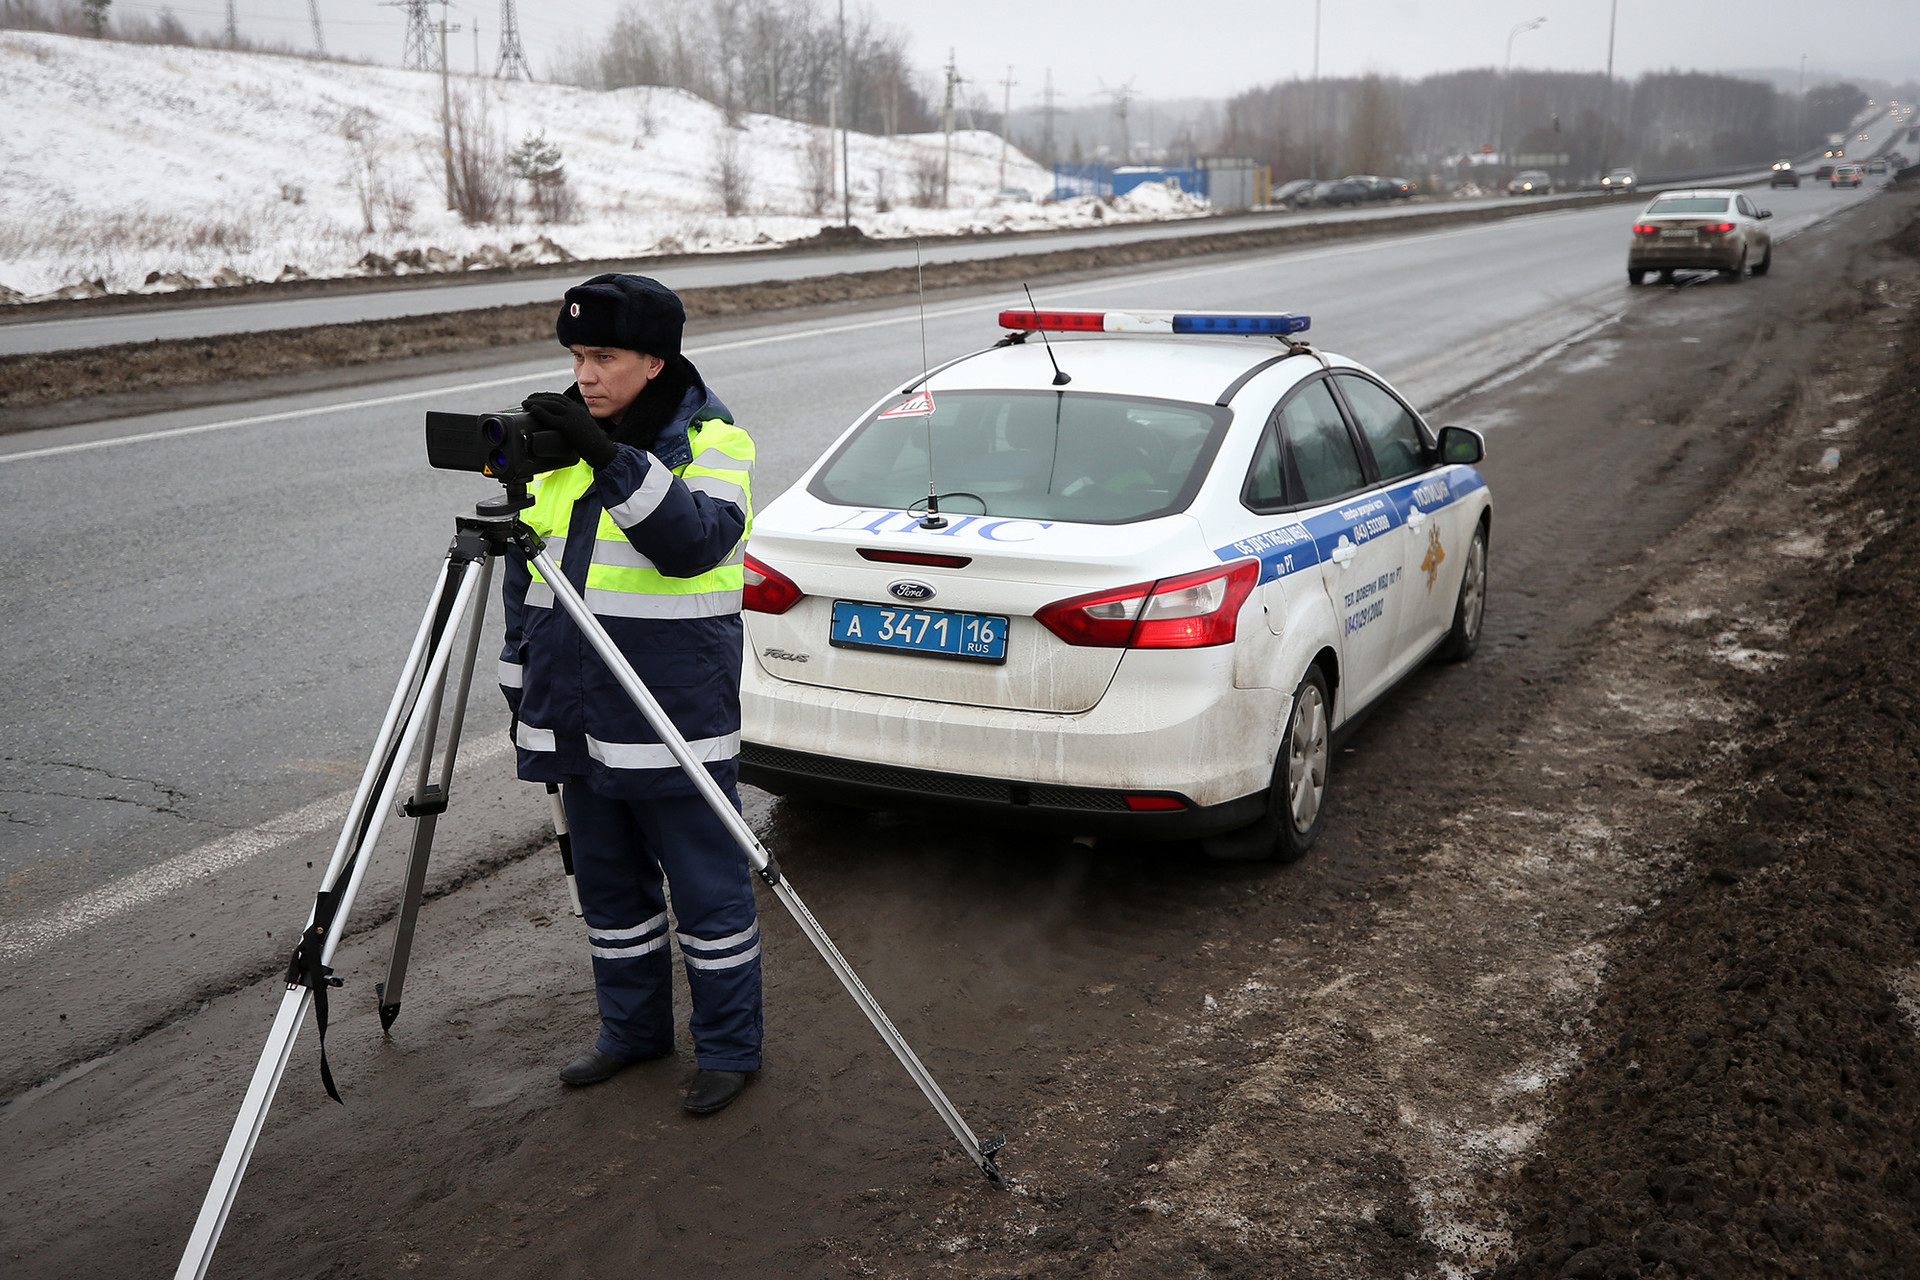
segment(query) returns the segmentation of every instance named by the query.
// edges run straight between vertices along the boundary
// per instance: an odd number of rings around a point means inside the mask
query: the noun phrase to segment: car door
[[[1458,566],[1447,561],[1464,550],[1466,530],[1459,526],[1466,517],[1463,509],[1449,501],[1445,485],[1436,488],[1430,483],[1439,466],[1434,444],[1416,414],[1389,388],[1357,371],[1340,371],[1332,377],[1358,429],[1383,494],[1392,504],[1400,527],[1392,535],[1401,550],[1398,635],[1388,665],[1388,679],[1396,678],[1424,654],[1452,623],[1453,596],[1445,583],[1458,580]]]
[[[1388,683],[1399,621],[1396,585],[1404,570],[1398,512],[1369,473],[1356,437],[1326,375],[1321,374],[1298,386],[1278,407],[1256,454],[1248,495],[1281,498],[1314,545],[1315,566],[1310,570],[1328,596],[1334,611],[1342,672],[1335,716],[1339,720],[1365,704]],[[1269,610],[1269,617],[1283,616],[1281,610]]]
[[[1770,229],[1759,219],[1759,211],[1745,195],[1738,195],[1736,199],[1736,208],[1741,216],[1749,263],[1756,264],[1767,258],[1770,241]]]

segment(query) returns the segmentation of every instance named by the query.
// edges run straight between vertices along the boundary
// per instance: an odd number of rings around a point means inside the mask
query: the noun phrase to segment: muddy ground
[[[344,943],[329,1051],[348,1106],[323,1099],[310,1032],[301,1041],[217,1257],[213,1275],[1115,1277],[1688,1276],[1902,1274],[1914,1249],[1916,1059],[1915,588],[1920,265],[1886,238],[1912,223],[1916,195],[1893,192],[1785,245],[1766,281],[1636,292],[1626,317],[1536,370],[1447,407],[1443,418],[1487,429],[1495,504],[1489,630],[1471,664],[1423,669],[1374,714],[1339,755],[1323,842],[1294,867],[1218,866],[1169,848],[1082,845],[787,800],[772,807],[765,834],[795,883],[977,1130],[1006,1132],[1009,1193],[982,1184],[775,904],[765,900],[768,1069],[733,1109],[698,1121],[677,1110],[688,1055],[568,1093],[551,1074],[593,1027],[584,949],[546,855],[516,863],[427,907],[403,1018],[383,1042],[369,993],[385,940],[365,933]],[[279,992],[271,981],[230,995],[0,1111],[0,1264],[26,1277],[164,1273],[177,1257]]]
[[[431,357],[440,369],[449,355],[469,355],[469,364],[498,361],[507,347],[544,355],[552,349],[554,307],[567,285],[589,271],[636,264],[582,264],[579,271],[554,283],[554,301],[434,315],[197,339],[173,339],[58,352],[0,357],[0,433],[161,409],[258,397],[262,392],[399,374]],[[1577,195],[1536,202],[1496,202],[1422,208],[1397,219],[1316,221],[998,258],[928,264],[923,271],[898,268],[733,286],[684,289],[680,293],[696,333],[700,322],[854,303],[912,294],[1058,276],[1187,257],[1267,251],[1281,247],[1488,221],[1593,203],[1591,196]],[[311,292],[317,282],[300,282],[299,291]]]

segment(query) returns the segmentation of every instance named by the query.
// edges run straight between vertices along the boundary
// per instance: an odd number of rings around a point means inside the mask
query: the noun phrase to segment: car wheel
[[[1642,284],[1647,274],[1646,270],[1630,268],[1627,271],[1627,276],[1630,286],[1638,286]]]
[[[1737,265],[1729,271],[1723,271],[1719,274],[1730,283],[1739,283],[1745,279],[1748,264],[1746,250],[1743,248],[1741,257]]]
[[[1307,852],[1321,830],[1331,752],[1330,699],[1324,674],[1318,666],[1310,666],[1293,695],[1288,720],[1280,742],[1265,816],[1247,828],[1203,839],[1200,846],[1209,857],[1225,861],[1267,861],[1282,864],[1295,862]]]
[[[1659,282],[1663,285],[1672,285],[1676,276],[1672,270],[1661,270],[1659,273]]]
[[[1474,654],[1480,640],[1484,618],[1487,577],[1487,526],[1483,523],[1477,527],[1466,554],[1461,584],[1451,629],[1436,651],[1436,656],[1446,662],[1463,662]]]
[[[1771,246],[1770,243],[1760,263],[1752,268],[1751,274],[1756,277],[1762,277],[1768,274],[1771,264]]]

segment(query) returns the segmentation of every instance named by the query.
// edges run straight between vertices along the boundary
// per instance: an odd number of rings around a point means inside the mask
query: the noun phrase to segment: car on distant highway
[[[1324,821],[1329,770],[1347,726],[1430,657],[1462,661],[1474,652],[1483,628],[1491,497],[1479,470],[1483,438],[1461,427],[1432,428],[1386,380],[1356,362],[1297,340],[1308,319],[1290,314],[1017,311],[1002,312],[999,342],[892,387],[755,520],[745,553],[742,779],[759,787],[923,813],[931,806],[1074,834],[1199,841],[1215,857],[1291,861],[1311,846]]]
[[[1547,172],[1539,170],[1525,170],[1515,175],[1508,183],[1508,191],[1510,195],[1541,195],[1550,194],[1552,190],[1552,178]]]
[[[1865,168],[1869,175],[1884,175],[1888,170],[1888,162],[1885,156],[1875,156],[1866,161]]]
[[[1409,198],[1417,193],[1417,183],[1404,178],[1395,176],[1384,179],[1391,187],[1390,198]]]
[[[1602,189],[1631,192],[1637,184],[1637,176],[1632,168],[1617,168],[1608,171],[1600,180]]]
[[[1830,180],[1831,187],[1835,189],[1845,186],[1857,188],[1862,184],[1863,176],[1861,166],[1854,164],[1843,164],[1835,167]]]
[[[1270,203],[1278,206],[1289,207],[1310,202],[1311,191],[1318,185],[1313,179],[1297,179],[1289,181],[1274,189],[1269,196]]]
[[[1318,183],[1314,189],[1308,202],[1316,205],[1337,207],[1365,203],[1374,197],[1371,185],[1351,178],[1344,178],[1339,180]]]
[[[1845,148],[1842,146],[1833,146],[1824,150],[1823,157],[1827,159],[1840,159],[1845,157]]]
[[[1825,163],[1817,167],[1814,176],[1816,182],[1830,180],[1837,166],[1832,163]]]
[[[1644,209],[1633,225],[1626,271],[1630,284],[1640,285],[1649,273],[1658,272],[1663,281],[1670,281],[1677,270],[1712,270],[1735,282],[1749,273],[1764,277],[1771,267],[1771,234],[1765,223],[1772,211],[1755,207],[1745,195],[1733,190],[1701,190],[1663,192]]]
[[[1769,185],[1773,187],[1789,186],[1797,189],[1800,184],[1800,177],[1795,163],[1790,159],[1781,159],[1772,164]]]

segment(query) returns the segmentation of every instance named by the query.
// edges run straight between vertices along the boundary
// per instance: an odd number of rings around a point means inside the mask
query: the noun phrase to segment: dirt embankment
[[[9,410],[118,397],[115,409],[142,411],[128,396],[184,388],[257,386],[260,379],[552,342],[555,303],[572,278],[554,280],[554,301],[432,315],[195,339],[161,340],[51,353],[0,357],[0,409]],[[1532,203],[1507,202],[1427,209],[1401,218],[1320,221],[1145,241],[1129,244],[927,265],[923,285],[929,290],[972,287],[1189,257],[1266,250],[1279,247],[1489,221],[1592,201],[1588,196]],[[681,294],[691,321],[732,319],[795,308],[911,295],[923,282],[914,268],[893,268],[747,285],[686,289]],[[35,428],[83,418],[11,412],[0,418],[0,432]]]
[[[1536,1153],[1511,1180],[1488,1189],[1515,1229],[1513,1258],[1492,1273],[1501,1279],[1624,1280],[1635,1277],[1914,1275],[1920,1238],[1920,782],[1920,390],[1920,286],[1910,265],[1861,292],[1851,339],[1813,374],[1834,389],[1887,375],[1877,395],[1834,391],[1835,409],[1778,480],[1803,498],[1805,523],[1789,536],[1729,537],[1730,559],[1756,552],[1777,566],[1746,605],[1748,627],[1735,636],[1727,618],[1679,619],[1675,653],[1720,644],[1716,681],[1744,711],[1725,740],[1666,765],[1677,776],[1697,776],[1723,793],[1691,850],[1696,872],[1620,940],[1582,1053],[1584,1065],[1562,1084]],[[1920,251],[1920,220],[1889,242],[1908,256]],[[1830,473],[1819,458],[1828,447],[1840,455]]]

